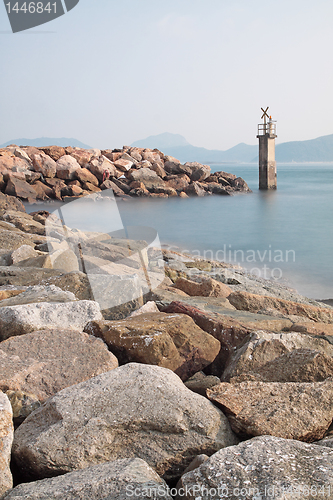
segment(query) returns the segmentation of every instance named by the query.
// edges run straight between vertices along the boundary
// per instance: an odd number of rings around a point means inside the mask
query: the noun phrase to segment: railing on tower
[[[276,136],[276,121],[274,121],[270,120],[269,122],[265,123],[258,124],[258,136],[260,136],[268,134],[271,136]]]

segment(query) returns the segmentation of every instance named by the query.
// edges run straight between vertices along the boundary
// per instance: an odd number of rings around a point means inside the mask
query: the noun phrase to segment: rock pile
[[[236,192],[251,192],[246,183],[241,177],[224,172],[211,173],[209,166],[193,162],[182,164],[175,158],[168,156],[157,150],[128,147],[112,150],[85,149],[53,146],[40,148],[13,145],[0,150],[0,191],[30,203],[40,200],[64,200],[75,197],[80,197],[103,190],[112,189],[115,196],[123,198],[130,197],[172,197],[203,196],[213,194],[230,195]]]
[[[255,500],[294,498],[333,500],[333,307],[301,296],[289,288],[248,275],[238,268],[230,268],[227,264],[197,259],[168,250],[159,253],[142,241],[131,241],[131,248],[142,251],[142,261],[152,264],[152,278],[159,262],[164,279],[129,303],[121,303],[128,280],[139,267],[125,241],[105,233],[83,234],[73,228],[66,228],[68,239],[77,243],[81,237],[80,255],[69,249],[58,231],[46,237],[47,212],[27,213],[18,198],[0,192],[0,500],[31,499],[123,500],[128,498],[217,500],[221,498]],[[15,168],[26,162],[35,169],[27,171],[55,181],[53,188],[64,182],[67,187],[80,176],[80,182],[93,185],[117,181],[115,176],[103,179],[108,162],[120,171],[131,163],[128,152],[109,152],[101,167],[100,156],[78,150],[67,151],[55,147],[34,151],[25,147],[7,155]],[[101,267],[111,273],[119,259],[124,278],[100,283],[101,292],[118,294],[121,305],[117,308],[103,309],[90,288],[89,273],[94,268],[98,277]],[[159,180],[172,161],[165,160],[163,166],[157,163],[158,152],[131,151],[136,162],[150,162]],[[142,170],[149,193],[158,195],[154,175],[132,165],[127,171],[135,177]],[[189,187],[200,185],[208,170],[203,166],[194,171]],[[172,171],[172,181],[186,183],[189,173]],[[83,269],[79,264],[82,255],[93,265]],[[90,251],[95,244],[97,255]],[[31,182],[30,189],[41,180]]]

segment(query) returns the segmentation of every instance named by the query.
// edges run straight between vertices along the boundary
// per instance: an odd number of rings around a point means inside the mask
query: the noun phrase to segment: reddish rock
[[[70,154],[70,156],[74,158],[79,164],[81,167],[85,168],[94,156],[94,152],[93,150],[89,150],[78,148],[73,150]]]
[[[133,361],[169,368],[185,380],[212,362],[220,351],[220,344],[217,340],[200,329],[191,318],[185,315],[181,315],[157,313],[146,313],[118,321],[111,321],[91,322],[85,327],[86,332],[102,338],[121,363],[127,363]]]
[[[32,153],[33,154],[39,154],[40,152],[41,151],[37,148],[32,146],[24,146],[19,149],[21,149],[28,155],[31,160]]]
[[[180,174],[182,175],[173,175],[169,176],[165,179],[168,186],[173,188],[177,191],[179,192],[183,191],[189,186],[190,182],[190,178],[185,174]]]
[[[329,323],[333,323],[333,310],[290,301],[273,297],[258,295],[245,292],[233,292],[228,298],[229,302],[237,309],[256,313],[262,310],[272,309],[276,310],[285,315],[293,315],[305,317],[315,322]]]
[[[54,190],[40,181],[36,181],[32,186],[36,192],[37,199],[44,200],[46,200],[50,198],[54,198]]]
[[[104,156],[112,162],[116,161],[122,157],[123,152],[114,152],[111,150],[102,150],[101,153]]]
[[[333,415],[333,379],[329,378],[323,382],[305,383],[291,382],[287,383],[271,382],[244,382],[237,384],[222,383],[207,391],[208,398],[222,406],[224,412],[227,416],[233,431],[241,435],[250,436],[257,436],[270,435],[287,439],[293,439],[306,442],[313,442],[323,438],[332,421]]]
[[[212,374],[220,376],[224,368],[226,362],[230,355],[234,350],[234,348],[241,344],[247,336],[251,330],[245,327],[237,321],[229,317],[204,311],[179,301],[173,301],[170,305],[162,309],[162,312],[184,314],[190,316],[201,329],[214,336],[221,344],[221,349],[212,366],[211,371]]]
[[[126,172],[134,165],[133,160],[128,160],[121,158],[115,161],[114,162],[115,167],[122,172]]]
[[[141,154],[143,160],[146,160],[152,163],[158,162],[162,159],[161,158],[160,154],[156,151],[150,150],[151,149],[146,149],[142,152],[142,156]]]
[[[201,187],[198,182],[194,182],[190,184],[189,184],[187,188],[184,189],[185,193],[189,196],[198,196],[200,197],[205,196],[205,190],[201,188]]]
[[[113,177],[117,177],[118,175],[117,171],[114,165],[110,160],[103,156],[99,157],[101,158],[96,158],[91,161],[87,166],[87,168],[101,183],[104,182],[106,176]]]
[[[8,210],[13,210],[19,212],[23,212],[25,213],[26,211],[22,202],[15,197],[0,192],[0,215],[1,215]]]
[[[71,180],[75,179],[77,171],[81,169],[80,165],[78,163],[72,156],[68,155],[61,157],[56,163],[56,177],[60,179],[67,180]]]
[[[59,160],[60,158],[66,154],[65,150],[63,147],[57,146],[51,146],[47,147],[43,147],[37,148],[42,151],[47,155],[49,156],[55,161]]]
[[[41,403],[48,398],[66,387],[76,384],[118,367],[118,362],[112,353],[108,351],[106,345],[100,340],[81,332],[57,328],[52,328],[48,330],[38,330],[21,336],[8,338],[0,344],[0,351],[2,362],[0,368],[0,390],[7,390],[21,391],[35,395]]]
[[[92,184],[97,187],[98,187],[99,183],[98,180],[95,175],[92,174],[89,170],[85,168],[81,168],[81,169],[76,171],[76,177],[80,182],[85,183],[85,182],[88,183]]]
[[[142,152],[143,150],[139,148],[131,148],[129,151],[131,157],[135,160],[139,162],[142,161]]]
[[[11,196],[15,196],[22,199],[27,201],[30,203],[36,201],[37,193],[31,185],[25,181],[16,178],[11,175],[8,181],[6,188],[5,193]]]
[[[228,286],[220,282],[208,277],[200,282],[195,282],[181,277],[177,279],[174,285],[177,288],[183,291],[190,296],[214,297],[218,297],[227,298],[232,291]]]
[[[20,158],[14,156],[4,155],[5,156],[0,156],[0,172],[4,172],[8,171],[10,172],[14,169],[18,169],[27,170],[31,167],[30,166],[28,162]]]
[[[125,179],[119,179],[112,178],[113,182],[126,194],[128,194],[131,188],[128,185],[125,181],[127,180]]]
[[[115,196],[122,196],[125,194],[115,183],[110,180],[105,180],[100,186],[101,190],[113,189],[112,190]]]
[[[39,152],[39,154],[31,154],[31,158],[35,172],[39,172],[45,177],[51,178],[55,177],[57,169],[57,165],[55,161],[51,157],[47,155],[43,152]]]
[[[153,163],[151,167],[150,168],[157,173],[157,175],[163,179],[167,176],[167,174],[164,169],[163,166],[163,162],[158,162],[160,163]],[[174,187],[172,186],[171,186],[169,187]]]
[[[100,188],[88,182],[83,182],[82,184],[82,188],[87,191],[92,192],[100,192],[101,190]]]
[[[61,189],[65,187],[66,187],[66,183],[62,180],[57,178],[46,178],[45,180],[46,184],[52,188],[56,187]]]

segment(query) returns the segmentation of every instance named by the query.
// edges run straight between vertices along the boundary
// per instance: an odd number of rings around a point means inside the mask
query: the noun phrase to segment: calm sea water
[[[195,255],[218,258],[240,264],[249,271],[267,278],[285,280],[301,293],[313,298],[327,299],[333,297],[333,162],[332,164],[286,164],[278,166],[278,190],[273,192],[263,192],[258,190],[258,167],[254,165],[212,165],[212,171],[222,170],[233,173],[244,178],[254,193],[232,196],[211,196],[202,198],[141,199],[118,203],[124,225],[144,225],[155,228],[159,234],[161,243],[175,245],[188,250]]]
[[[117,202],[123,224],[127,226],[146,226],[156,229],[163,245],[175,246],[188,251],[194,255],[237,263],[251,272],[269,279],[279,279],[296,288],[299,292],[312,298],[323,299],[333,298],[333,164],[286,164],[278,166],[278,190],[273,192],[263,192],[258,190],[258,167],[252,164],[247,165],[217,164],[211,166],[213,171],[223,170],[244,178],[254,193],[249,194],[241,194],[230,197],[214,195],[201,198],[137,199],[121,202]],[[90,205],[85,210],[82,205],[75,205],[73,223],[77,223],[76,227],[83,227],[90,217],[90,224],[97,224],[90,214]],[[110,216],[106,213],[101,213],[97,223],[103,223]],[[50,204],[46,209],[51,210]]]

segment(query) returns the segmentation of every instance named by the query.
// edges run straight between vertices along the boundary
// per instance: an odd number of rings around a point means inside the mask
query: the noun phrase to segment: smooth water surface
[[[124,225],[143,225],[152,227],[158,231],[162,244],[176,245],[197,255],[238,263],[256,274],[272,279],[281,277],[286,280],[301,293],[313,298],[333,298],[333,267],[332,263],[333,247],[333,163],[331,164],[287,164],[278,166],[278,190],[271,192],[258,191],[258,167],[254,165],[212,165],[212,171],[222,170],[233,173],[245,179],[253,193],[236,195],[231,197],[214,195],[201,198],[138,199],[118,203]]]

